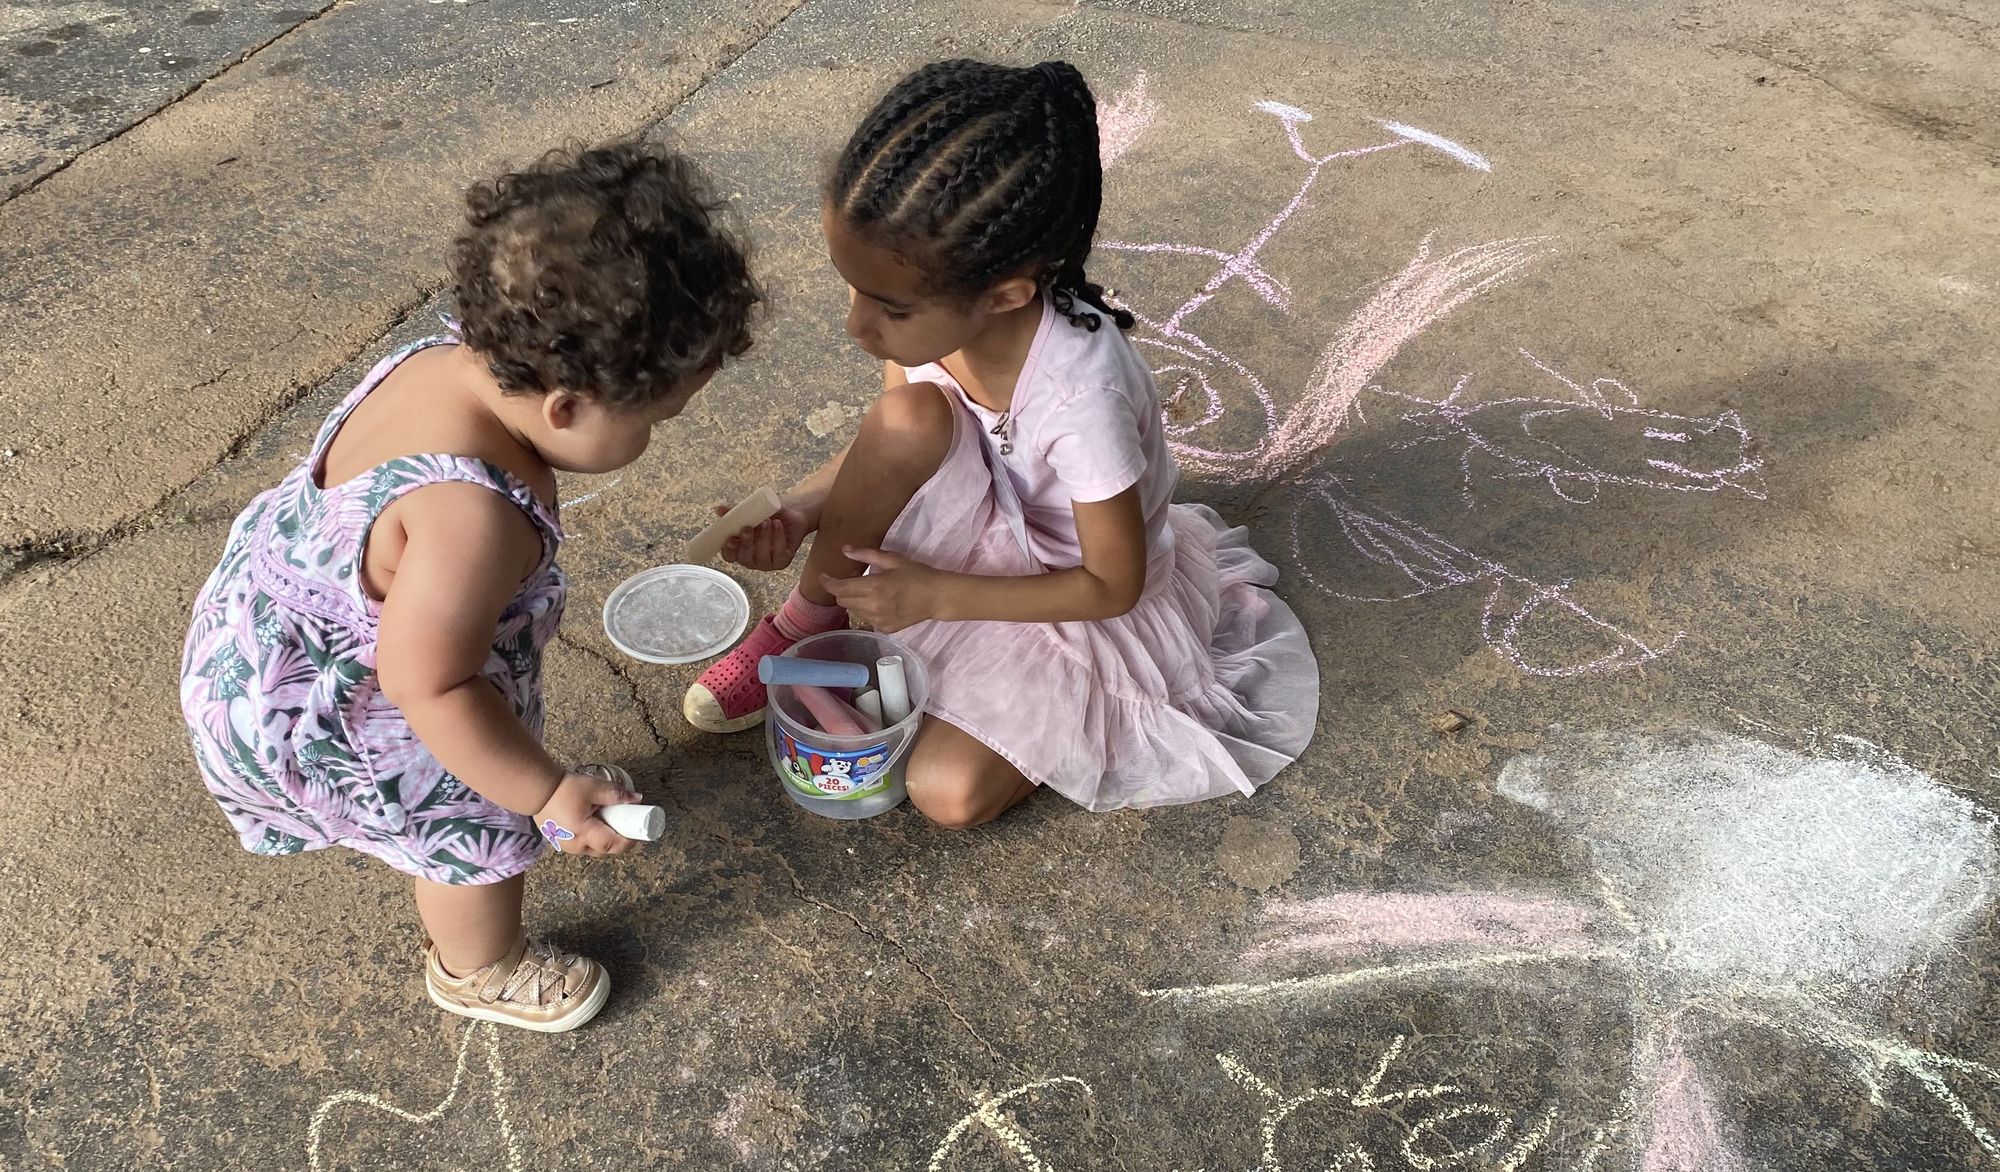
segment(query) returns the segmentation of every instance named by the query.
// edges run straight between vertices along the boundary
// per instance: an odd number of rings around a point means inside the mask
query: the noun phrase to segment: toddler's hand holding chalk
[[[629,801],[598,807],[597,816],[625,839],[637,841],[656,841],[664,831],[665,813],[662,807]],[[615,785],[634,800],[639,796],[632,788],[632,780],[628,772],[617,766],[601,764],[588,764],[578,767],[577,773],[603,779]]]
[[[547,801],[532,817],[535,826],[552,847],[562,853],[591,857],[620,854],[632,848],[632,840],[618,833],[597,814],[600,809],[636,802],[640,796],[629,788],[629,777],[606,766],[583,766],[565,775]]]
[[[665,824],[665,811],[661,806],[642,804],[619,804],[599,808],[599,817],[622,836],[635,841],[656,841],[662,836]]]

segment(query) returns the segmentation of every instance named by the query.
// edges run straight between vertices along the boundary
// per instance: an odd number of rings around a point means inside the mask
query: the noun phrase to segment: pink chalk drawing
[[[1761,500],[1750,434],[1733,412],[1702,420],[1644,408],[1623,384],[1601,378],[1586,388],[1529,358],[1571,392],[1566,396],[1517,397],[1475,404],[1464,400],[1464,381],[1441,401],[1383,391],[1374,381],[1411,340],[1469,302],[1514,280],[1554,248],[1546,235],[1496,239],[1436,254],[1433,234],[1422,237],[1404,268],[1380,281],[1328,341],[1300,393],[1284,409],[1270,379],[1197,333],[1191,322],[1238,281],[1270,308],[1290,315],[1295,301],[1291,286],[1264,266],[1263,253],[1285,226],[1310,205],[1323,177],[1333,165],[1405,147],[1433,150],[1481,174],[1494,170],[1487,157],[1444,136],[1399,122],[1375,120],[1388,139],[1319,155],[1304,140],[1310,111],[1267,100],[1253,108],[1276,119],[1305,172],[1289,201],[1235,250],[1175,242],[1101,242],[1112,253],[1191,255],[1217,264],[1202,286],[1169,312],[1151,313],[1120,298],[1138,322],[1133,341],[1154,355],[1171,445],[1184,471],[1222,483],[1296,488],[1305,498],[1292,513],[1292,547],[1297,556],[1313,523],[1346,539],[1359,564],[1402,576],[1405,586],[1378,592],[1342,589],[1297,558],[1303,576],[1322,593],[1350,601],[1400,602],[1463,586],[1488,589],[1479,627],[1486,644],[1521,672],[1545,678],[1623,670],[1657,659],[1677,645],[1685,633],[1640,639],[1573,598],[1571,581],[1533,578],[1378,505],[1358,503],[1341,474],[1334,443],[1369,392],[1402,402],[1406,421],[1425,430],[1413,443],[1464,442],[1468,485],[1474,456],[1501,461],[1495,480],[1540,478],[1566,500],[1594,500],[1604,486],[1683,491],[1735,490]],[[1542,434],[1587,417],[1619,429],[1617,451],[1641,450],[1636,470],[1597,468]],[[1254,411],[1250,438],[1226,447],[1205,438],[1234,411]],[[1549,625],[1572,631],[1562,650],[1535,650]],[[1733,459],[1711,466],[1701,462],[1719,440],[1736,440]],[[1519,437],[1487,422],[1509,407],[1520,408]],[[1130,137],[1123,115],[1105,139],[1122,155]]]
[[[1266,922],[1284,929],[1244,954],[1245,961],[1261,963],[1297,955],[1332,956],[1366,955],[1386,949],[1409,950],[1479,938],[1496,949],[1531,947],[1543,950],[1588,951],[1591,910],[1568,899],[1457,894],[1342,894],[1267,909]]]
[[[1161,103],[1149,95],[1149,77],[1141,71],[1129,87],[1098,109],[1101,165],[1108,167],[1133,147],[1144,133],[1158,118],[1162,110]]]
[[[1314,118],[1308,111],[1268,100],[1254,107],[1280,120],[1295,155],[1308,165],[1305,176],[1286,206],[1234,252],[1181,243],[1100,242],[1099,248],[1112,252],[1185,254],[1216,260],[1219,265],[1198,291],[1161,319],[1128,304],[1141,328],[1134,341],[1166,355],[1156,373],[1168,388],[1169,424],[1184,468],[1239,483],[1287,478],[1303,470],[1332,440],[1361,389],[1413,337],[1466,302],[1516,276],[1546,248],[1547,237],[1499,240],[1463,248],[1433,261],[1428,236],[1404,270],[1387,280],[1329,343],[1297,406],[1281,419],[1271,390],[1253,370],[1200,338],[1186,323],[1234,281],[1242,281],[1268,304],[1284,312],[1293,308],[1290,287],[1263,268],[1260,255],[1286,224],[1306,206],[1327,167],[1335,163],[1411,145],[1428,146],[1484,172],[1492,167],[1483,157],[1443,137],[1394,122],[1378,122],[1393,135],[1388,141],[1317,156],[1305,145],[1300,127]],[[1224,372],[1243,379],[1264,415],[1264,435],[1251,449],[1218,452],[1186,441],[1186,437],[1221,419],[1226,406],[1212,382]],[[1205,413],[1193,423],[1176,423],[1171,415],[1190,391],[1203,396]]]
[[[1490,588],[1481,613],[1480,630],[1487,645],[1518,670],[1537,677],[1560,678],[1616,670],[1651,661],[1667,653],[1685,637],[1683,631],[1651,644],[1600,618],[1570,596],[1571,581],[1542,582],[1518,573],[1497,559],[1475,552],[1381,507],[1360,507],[1350,498],[1339,478],[1328,476],[1305,484],[1308,500],[1292,515],[1291,548],[1298,573],[1312,586],[1331,597],[1360,602],[1403,602],[1459,586],[1484,585]],[[1310,569],[1304,546],[1311,509],[1324,509],[1332,515],[1334,527],[1361,560],[1406,576],[1409,589],[1386,594],[1364,594],[1342,589]],[[1606,649],[1591,658],[1552,661],[1532,656],[1523,646],[1529,624],[1545,613],[1570,622]]]
[[[1732,1142],[1725,1136],[1712,1096],[1698,1069],[1685,1053],[1677,1030],[1669,1029],[1649,1093],[1652,1113],[1650,1130],[1638,1160],[1644,1172],[1694,1170],[1705,1172],[1741,1172],[1744,1164]]]
[[[1968,1085],[2000,1093],[2000,1068],[1905,1043],[1885,1023],[1892,994],[1935,995],[1967,936],[1987,921],[2000,888],[2000,850],[1990,814],[1866,740],[1806,734],[1803,753],[1720,733],[1575,735],[1506,764],[1495,788],[1500,795],[1574,833],[1589,850],[1588,897],[1493,890],[1414,894],[1347,892],[1266,909],[1266,939],[1238,957],[1248,967],[1331,961],[1330,970],[1272,979],[1151,990],[1147,999],[1220,1011],[1251,1005],[1324,1002],[1354,991],[1458,979],[1552,982],[1621,1001],[1630,1019],[1632,1080],[1623,1113],[1604,1134],[1624,1134],[1634,1172],[1741,1172],[1749,1166],[1717,1083],[1698,1057],[1705,1038],[1749,1030],[1776,1037],[1770,1060],[1806,1047],[1841,1055],[1861,1092],[1886,1111],[1899,1075],[1913,1093],[1893,1104],[1904,1111],[1943,1111],[1993,1163],[2000,1163],[2000,1139],[1965,1099]],[[1464,1089],[1451,1084],[1427,1092],[1444,1102],[1463,1102]]]

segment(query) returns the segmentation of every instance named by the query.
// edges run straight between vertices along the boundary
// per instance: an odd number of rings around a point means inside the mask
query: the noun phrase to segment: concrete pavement
[[[1977,852],[1928,880],[1911,855],[1991,836],[2000,548],[1991,357],[2000,311],[1993,93],[2000,29],[1976,5],[1438,4],[1387,10],[1249,0],[595,5],[409,5],[350,0],[225,66],[262,34],[247,7],[198,50],[214,77],[181,99],[93,65],[121,125],[14,132],[5,149],[43,179],[0,204],[0,518],[0,707],[10,799],[0,809],[2,1158],[9,1168],[423,1167],[1377,1169],[1988,1168],[1999,1115],[1991,902],[1965,895],[1926,951],[1883,975],[1799,944],[1815,906],[1916,924],[1927,892],[1990,875]],[[935,832],[907,809],[856,825],[820,821],[782,801],[758,738],[709,739],[677,718],[686,672],[624,660],[596,623],[611,587],[673,554],[708,504],[799,473],[834,449],[870,399],[872,371],[840,332],[841,289],[816,240],[819,168],[875,94],[911,64],[953,54],[1079,62],[1118,128],[1095,272],[1135,308],[1191,455],[1184,493],[1251,527],[1323,657],[1323,725],[1306,761],[1251,799],[1100,817],[1042,798],[975,834]],[[292,464],[328,408],[384,350],[429,330],[456,192],[469,177],[560,141],[649,128],[697,152],[734,197],[775,300],[767,332],[626,475],[564,484],[572,609],[551,669],[551,741],[562,755],[620,761],[678,817],[658,848],[609,865],[557,860],[530,882],[530,918],[611,966],[618,992],[600,1022],[559,1039],[495,1033],[438,1017],[416,983],[417,930],[402,880],[340,851],[272,862],[237,851],[192,771],[173,693],[185,611],[235,510]],[[1687,767],[1688,795],[1635,842],[1501,777],[1547,750],[1583,779],[1576,732],[1603,729]],[[1694,783],[1736,761],[1693,729],[1795,750],[1860,798],[1810,816],[1723,809]],[[1755,907],[1786,973],[1689,977],[1686,907]],[[1303,437],[1300,461],[1239,458],[1274,433]],[[1677,833],[1685,865],[1633,877]],[[1876,764],[1841,735],[1880,745],[1914,772]],[[149,9],[130,18],[163,33],[185,14]],[[10,101],[42,101],[10,60]],[[785,584],[740,574],[764,607]]]

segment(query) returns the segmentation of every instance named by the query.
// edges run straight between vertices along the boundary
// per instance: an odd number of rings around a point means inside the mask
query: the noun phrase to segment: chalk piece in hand
[[[625,838],[650,842],[658,840],[663,833],[666,819],[664,809],[658,805],[635,804],[618,804],[601,807],[598,811],[599,817]]]
[[[783,505],[775,489],[767,486],[752,493],[694,537],[686,547],[684,558],[689,564],[700,565],[711,561],[719,554],[729,538],[741,531],[762,523],[778,513]]]

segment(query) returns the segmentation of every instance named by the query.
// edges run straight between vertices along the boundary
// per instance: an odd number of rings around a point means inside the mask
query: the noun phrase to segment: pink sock
[[[830,631],[845,629],[849,621],[847,612],[838,605],[813,603],[795,588],[774,618],[775,625],[786,637],[795,640]]]

